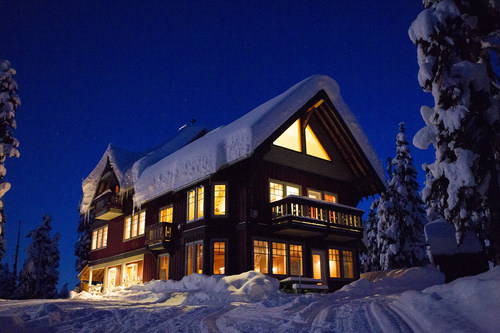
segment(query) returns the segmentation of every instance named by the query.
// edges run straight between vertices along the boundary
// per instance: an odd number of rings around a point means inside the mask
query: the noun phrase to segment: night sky
[[[272,4],[268,1],[207,1],[203,2],[157,1],[136,1],[136,5],[125,1],[40,1],[9,0],[0,2],[0,59],[8,59],[17,72],[15,76],[22,104],[16,115],[18,127],[14,134],[20,142],[20,158],[6,160],[7,179],[13,187],[4,197],[6,215],[7,261],[12,269],[19,219],[22,223],[20,268],[26,256],[23,250],[30,242],[24,235],[42,221],[43,213],[53,215],[53,231],[61,234],[59,248],[61,252],[60,283],[68,282],[71,289],[76,283],[74,244],[77,238],[78,206],[82,194],[81,182],[94,169],[110,141],[119,147],[140,152],[152,148],[177,132],[178,128],[194,118],[198,124],[213,128],[231,122],[305,78],[315,74],[327,75],[338,81],[343,99],[356,116],[385,166],[387,156],[394,156],[395,142],[399,122],[406,122],[409,141],[424,124],[419,111],[421,104],[433,105],[432,96],[423,92],[418,84],[416,51],[407,34],[409,26],[422,9],[420,1],[280,1]],[[433,150],[423,151],[412,148],[421,185],[425,177],[419,165],[433,161]]]

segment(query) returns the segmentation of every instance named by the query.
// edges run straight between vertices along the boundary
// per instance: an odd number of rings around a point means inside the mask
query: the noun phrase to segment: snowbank
[[[411,267],[413,268],[370,272],[361,274],[361,279],[343,287],[339,292],[345,292],[361,296],[366,296],[378,294],[401,292],[408,290],[422,290],[431,286],[444,283],[445,277],[438,269],[427,267]]]
[[[452,255],[462,253],[478,253],[482,251],[482,247],[476,236],[470,231],[467,232],[460,247],[457,246],[456,237],[456,230],[454,226],[448,223],[443,218],[429,223],[425,227],[425,233],[428,240],[432,255]]]
[[[193,274],[186,276],[180,281],[166,280],[155,280],[142,284],[135,285],[128,288],[118,288],[99,296],[94,295],[84,292],[72,295],[72,299],[124,299],[144,302],[159,301],[165,298],[167,294],[176,293],[190,293],[192,299],[195,295],[197,299],[201,298],[235,301],[257,302],[277,295],[279,291],[279,282],[278,280],[255,271],[250,271],[237,275],[228,276],[216,275],[208,276],[200,274]],[[188,300],[192,303],[193,299]]]

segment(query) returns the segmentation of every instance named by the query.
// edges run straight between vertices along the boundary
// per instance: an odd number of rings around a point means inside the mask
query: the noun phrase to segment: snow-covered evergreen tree
[[[19,153],[17,149],[19,142],[12,136],[12,130],[16,128],[15,113],[20,104],[20,100],[17,94],[18,89],[17,84],[13,77],[16,72],[10,66],[10,62],[6,60],[0,60],[0,263],[5,253],[5,232],[4,228],[5,220],[2,197],[12,186],[3,179],[6,173],[6,169],[4,165],[6,157],[19,157]]]
[[[380,256],[378,244],[377,239],[378,230],[378,226],[377,209],[379,204],[379,200],[377,199],[372,202],[368,215],[368,218],[365,222],[364,228],[366,236],[367,244],[367,253],[363,263],[366,271],[375,271],[380,270]]]
[[[57,232],[52,238],[50,235],[52,218],[48,215],[44,215],[42,224],[28,233],[27,237],[31,237],[32,241],[26,250],[28,256],[19,274],[19,278],[18,287],[14,295],[19,298],[53,298],[57,296],[57,286],[59,275],[58,271],[60,255],[58,248],[58,243],[59,235]]]
[[[418,192],[417,174],[406,137],[404,123],[399,123],[399,132],[396,138],[396,155],[392,160],[388,158],[388,171],[389,179],[386,192],[381,195],[377,214],[378,220],[378,242],[380,254],[380,265],[382,269],[421,266],[428,262],[424,232],[424,226],[426,222],[424,206]]]
[[[91,214],[87,216],[81,215],[77,230],[78,234],[78,239],[75,245],[75,257],[76,255],[75,269],[77,273],[81,272],[88,263],[90,255],[91,247],[91,238],[92,228],[91,228],[93,217]]]
[[[497,202],[500,197],[500,81],[492,66],[491,55],[500,55],[500,2],[496,0],[423,0],[424,9],[410,27],[409,36],[416,46],[419,67],[418,80],[424,91],[431,92],[434,98],[435,107],[422,106],[421,113],[426,125],[415,136],[413,142],[419,148],[426,149],[431,142],[436,150],[435,163],[423,166],[428,173],[426,185],[422,192],[425,201],[436,213],[455,225],[457,241],[460,245],[467,229],[471,229],[484,240],[489,239],[496,250],[497,260],[500,256],[500,206]]]
[[[12,295],[14,291],[15,287],[15,277],[13,273],[9,269],[8,264],[0,264],[0,299],[10,298]]]

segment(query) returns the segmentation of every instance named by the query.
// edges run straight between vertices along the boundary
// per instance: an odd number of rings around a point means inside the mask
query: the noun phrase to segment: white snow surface
[[[443,219],[439,219],[425,225],[425,231],[432,255],[452,255],[462,253],[477,253],[482,251],[482,247],[481,244],[477,238],[472,232],[468,231],[465,236],[463,241],[460,247],[457,247],[456,234],[456,230],[454,226]]]
[[[94,170],[84,181],[82,186],[84,194],[80,209],[80,213],[86,213],[94,196],[99,179],[105,167],[108,157],[117,175],[122,189],[127,189],[134,185],[134,202],[136,206],[170,191],[175,191],[210,176],[224,166],[237,162],[250,156],[256,148],[293,115],[320,90],[325,91],[376,171],[383,183],[385,182],[384,170],[381,163],[354,115],[345,104],[340,94],[338,84],[328,76],[317,75],[308,78],[295,85],[280,95],[261,105],[228,125],[220,127],[191,142],[194,138],[198,137],[203,129],[195,126],[188,126],[181,130],[176,136],[148,154],[131,153],[116,148],[110,145]]]
[[[434,268],[414,268],[402,270],[366,273],[363,278],[332,294],[286,294],[278,290],[277,280],[253,271],[234,276],[207,276],[194,274],[179,281],[156,281],[95,296],[86,293],[72,294],[73,298],[64,300],[0,300],[0,330],[7,332],[32,332],[49,331],[74,332],[319,332],[500,332],[500,292],[500,267],[477,276],[458,279],[448,284],[443,284],[444,276]]]

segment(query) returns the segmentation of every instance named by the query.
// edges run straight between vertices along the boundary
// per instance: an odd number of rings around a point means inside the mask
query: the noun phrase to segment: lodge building
[[[79,213],[92,220],[92,239],[89,265],[79,274],[83,287],[99,284],[104,291],[119,285],[128,285],[158,279],[179,279],[192,273],[229,275],[254,270],[280,279],[298,275],[318,279],[332,291],[359,277],[358,255],[363,234],[361,223],[363,211],[355,208],[362,198],[384,191],[384,174],[381,164],[354,116],[343,102],[336,82],[327,76],[312,76],[226,126],[210,131],[193,124],[184,127],[174,136],[155,149],[145,154],[129,152],[110,145],[94,170],[83,182],[83,196]]]

